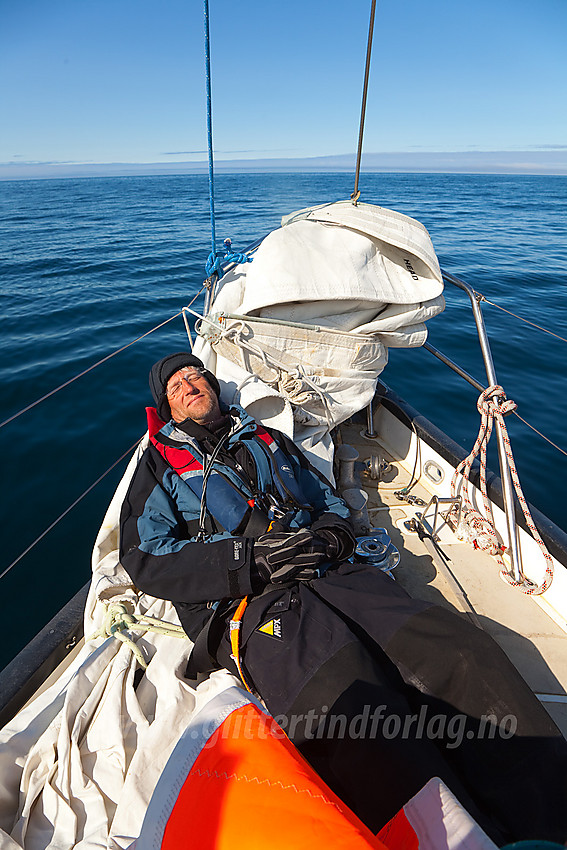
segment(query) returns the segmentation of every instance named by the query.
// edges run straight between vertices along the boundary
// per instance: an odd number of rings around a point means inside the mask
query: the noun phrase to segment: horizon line
[[[522,150],[424,151],[394,151],[362,154],[361,172],[386,173],[390,172],[409,173],[532,174],[567,175],[567,147],[557,148]],[[12,179],[95,176],[140,176],[144,174],[205,173],[208,169],[208,160],[194,160],[130,162],[120,161],[113,162],[38,160],[0,161],[0,179]],[[347,173],[353,171],[355,164],[355,155],[350,153],[307,157],[262,157],[246,159],[218,159],[213,163],[218,171],[241,173],[251,172],[264,173],[276,172]]]

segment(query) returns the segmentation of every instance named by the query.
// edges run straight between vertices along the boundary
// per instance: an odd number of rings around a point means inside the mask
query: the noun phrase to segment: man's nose
[[[184,376],[183,379],[189,389],[193,394],[199,392],[198,388],[196,385],[195,381],[190,378]]]

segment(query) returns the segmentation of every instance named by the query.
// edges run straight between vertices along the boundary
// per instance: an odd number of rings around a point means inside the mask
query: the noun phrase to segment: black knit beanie
[[[168,421],[171,417],[171,412],[166,393],[167,383],[174,373],[184,367],[193,367],[201,370],[217,396],[220,396],[220,386],[215,376],[209,371],[205,369],[202,361],[189,352],[177,352],[163,358],[152,366],[149,376],[149,386],[156,405],[157,413],[163,421]]]

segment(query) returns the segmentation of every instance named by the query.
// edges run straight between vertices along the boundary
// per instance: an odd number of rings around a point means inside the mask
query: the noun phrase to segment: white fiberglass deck
[[[496,640],[543,703],[567,738],[567,636],[563,628],[543,610],[536,597],[530,597],[501,580],[499,566],[494,558],[457,539],[453,533],[446,527],[440,530],[439,543],[443,551],[450,559],[449,568],[454,577],[461,586],[482,627]],[[394,570],[395,580],[412,595],[464,613],[465,607],[452,585],[435,563],[418,534],[407,529],[406,523],[425,508],[403,502],[393,494],[410,481],[413,458],[403,464],[385,449],[383,440],[366,438],[360,424],[341,426],[342,441],[358,450],[360,462],[377,453],[392,464],[392,469],[379,484],[363,474],[360,479],[369,495],[368,506],[370,519],[374,527],[385,527],[401,555],[400,563]],[[425,476],[410,492],[428,503],[433,493],[424,488]]]

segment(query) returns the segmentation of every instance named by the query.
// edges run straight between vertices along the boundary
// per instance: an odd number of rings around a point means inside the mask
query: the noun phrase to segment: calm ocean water
[[[0,183],[0,263],[2,287],[2,333],[0,341],[1,421],[174,314],[200,289],[210,245],[207,177],[192,176],[67,179]],[[567,179],[557,177],[414,174],[374,174],[361,177],[362,200],[395,209],[420,219],[430,232],[443,268],[461,277],[495,303],[567,338]],[[0,430],[3,473],[1,572],[144,432],[144,405],[150,401],[146,377],[151,364],[166,352],[187,347],[180,317]],[[91,548],[106,507],[126,462],[103,481],[1,581],[3,621],[0,667],[89,579]],[[484,314],[491,338],[498,379],[525,419],[565,448],[567,345],[485,305]],[[230,236],[237,251],[278,225],[282,215],[312,204],[350,197],[353,177],[341,174],[250,174],[216,176],[217,240]],[[422,350],[394,351],[382,378],[467,449],[477,434],[476,392]],[[514,418],[507,419],[526,497],[566,530],[567,460]],[[467,298],[457,290],[447,292],[446,314],[430,323],[430,341],[484,383],[485,379]]]

